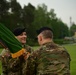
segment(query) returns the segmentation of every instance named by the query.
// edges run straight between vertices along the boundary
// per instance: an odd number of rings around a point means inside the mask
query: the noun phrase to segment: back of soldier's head
[[[47,27],[43,27],[38,30],[37,31],[38,36],[40,34],[42,34],[43,38],[51,38],[52,40],[53,36],[53,33],[51,28]]]
[[[45,39],[47,38],[51,38],[52,39],[53,38],[53,34],[52,31],[48,30],[45,30],[41,32],[41,33]]]

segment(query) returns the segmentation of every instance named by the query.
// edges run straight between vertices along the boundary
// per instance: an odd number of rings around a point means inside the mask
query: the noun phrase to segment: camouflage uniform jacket
[[[1,60],[2,64],[2,75],[22,75],[22,71],[23,67],[26,62],[26,59],[25,61],[23,57],[19,57],[14,59],[11,57],[9,50],[3,50],[1,54],[2,56]],[[24,47],[30,54],[32,52],[32,48],[30,46],[24,45]],[[25,64],[25,66],[26,66],[26,65]]]
[[[27,71],[27,75],[70,75],[70,57],[68,53],[65,48],[62,47],[52,42],[51,42],[44,44],[30,56],[28,60]]]

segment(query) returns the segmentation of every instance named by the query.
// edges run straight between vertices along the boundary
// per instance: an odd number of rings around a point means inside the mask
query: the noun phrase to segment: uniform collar
[[[42,47],[44,45],[53,43],[52,40],[51,42],[47,42],[42,44]]]

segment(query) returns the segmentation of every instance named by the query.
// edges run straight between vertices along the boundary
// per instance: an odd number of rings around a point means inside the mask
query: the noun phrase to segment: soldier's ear
[[[42,41],[42,36],[40,36],[40,41]]]

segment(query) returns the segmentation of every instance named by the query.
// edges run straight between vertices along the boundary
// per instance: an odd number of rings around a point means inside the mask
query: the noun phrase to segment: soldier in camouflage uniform
[[[10,53],[8,49],[9,48],[5,49],[4,49],[1,54],[2,70],[2,75],[24,75],[21,73],[23,73],[22,69],[24,69],[22,68],[26,66],[26,61],[23,56],[23,55],[19,57],[15,58],[12,58]],[[24,48],[28,51],[27,52],[31,53],[33,51],[31,47],[25,44],[26,42],[27,35],[26,34],[25,28],[23,28],[19,27],[15,29],[14,32],[13,32],[16,37],[22,44],[23,48]],[[10,37],[10,39],[11,39],[11,38]]]
[[[27,69],[26,75],[70,75],[70,56],[67,51],[66,49],[61,46],[58,45],[53,42],[53,34],[51,29],[47,27],[45,27],[41,28],[41,29],[37,31],[38,35],[37,37],[38,39],[39,44],[41,45],[40,48],[33,53],[32,52],[32,56],[31,54],[28,60]]]

